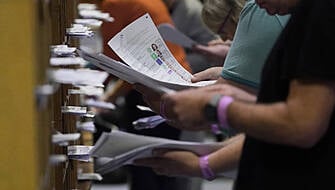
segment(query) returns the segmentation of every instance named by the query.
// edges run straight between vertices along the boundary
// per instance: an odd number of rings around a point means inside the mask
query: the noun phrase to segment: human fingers
[[[210,68],[205,70],[197,73],[193,75],[193,77],[191,79],[192,83],[197,82],[208,80],[215,80],[219,78],[222,70],[222,67],[212,67]]]
[[[205,70],[194,74],[191,79],[191,82],[195,83],[196,82],[204,81],[209,80],[211,79],[210,72],[207,70]]]
[[[220,38],[216,39],[215,39],[208,42],[208,46],[210,46],[220,44],[225,44],[225,42]]]
[[[172,119],[182,124],[182,127],[186,127],[188,129],[190,126],[190,129],[197,130],[196,126],[203,123],[204,122],[204,118],[201,111],[203,106],[206,102],[208,98],[206,96],[209,94],[205,91],[204,91],[197,89],[191,89],[189,90],[185,90],[177,92],[178,93],[170,94],[163,97],[165,97],[167,102],[172,102],[170,108],[170,112],[174,114],[173,115]],[[179,126],[176,127],[179,128]]]
[[[227,40],[223,42],[223,45],[231,46],[232,42],[231,40]]]
[[[193,50],[204,55],[207,55],[211,52],[208,51],[208,47],[210,46],[199,45],[201,44],[193,46]]]

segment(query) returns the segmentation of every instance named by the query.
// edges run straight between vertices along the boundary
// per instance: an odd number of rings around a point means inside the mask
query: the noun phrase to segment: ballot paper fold
[[[160,148],[166,148],[173,149],[186,150],[191,151],[198,155],[205,155],[215,151],[223,147],[225,145],[221,143],[198,143],[194,142],[178,141],[155,137],[145,136],[133,134],[128,133],[119,131],[113,131],[110,133],[103,133],[99,139],[96,143],[94,147],[90,152],[91,157],[96,157],[103,158],[104,162],[97,168],[97,172],[104,174],[113,171],[118,168],[124,165],[132,164],[135,159],[147,157],[151,156],[153,149]]]

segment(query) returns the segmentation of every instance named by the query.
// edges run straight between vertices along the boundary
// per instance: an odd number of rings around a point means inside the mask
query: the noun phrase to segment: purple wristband
[[[229,127],[227,117],[227,110],[228,106],[235,100],[232,97],[228,96],[223,96],[220,100],[218,105],[217,110],[219,125],[222,129],[228,129]]]
[[[215,179],[216,176],[215,175],[211,168],[209,166],[208,157],[210,156],[206,155],[199,158],[199,164],[202,174],[203,178],[210,181],[214,179]]]

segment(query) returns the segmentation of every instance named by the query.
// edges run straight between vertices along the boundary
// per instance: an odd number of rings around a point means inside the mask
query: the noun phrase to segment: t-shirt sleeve
[[[309,13],[306,12],[307,16],[307,20],[302,21],[303,27],[301,24],[301,34],[297,33],[296,32],[295,36],[302,35],[300,48],[292,46],[299,49],[295,50],[298,55],[298,59],[296,60],[292,59],[293,61],[297,61],[296,66],[293,70],[294,72],[293,77],[302,78],[313,78],[331,80],[335,79],[335,65],[334,61],[335,49],[335,1],[331,0],[323,0],[321,1],[312,1],[313,6],[310,7]]]

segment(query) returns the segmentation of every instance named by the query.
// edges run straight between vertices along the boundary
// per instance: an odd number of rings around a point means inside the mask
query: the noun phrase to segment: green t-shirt
[[[240,15],[240,19],[237,28],[232,45],[226,58],[221,76],[225,79],[231,80],[238,83],[252,87],[257,89],[259,85],[261,71],[266,59],[276,40],[289,18],[289,16],[268,15],[266,11],[257,5],[254,0],[250,0],[245,5]]]

